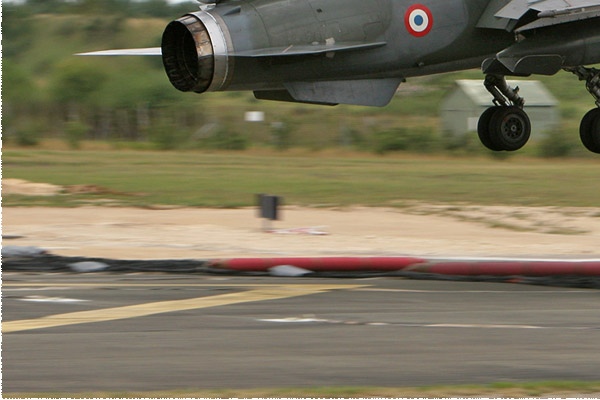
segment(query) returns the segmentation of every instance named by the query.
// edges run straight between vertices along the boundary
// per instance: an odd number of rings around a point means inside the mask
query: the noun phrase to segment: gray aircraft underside
[[[584,116],[580,128],[581,141],[591,152],[600,153],[600,70],[588,66],[600,63],[600,0],[349,0],[222,0],[200,3],[200,9],[171,22],[164,30],[161,47],[145,49],[114,50],[86,53],[82,55],[161,55],[169,81],[179,90],[199,93],[228,90],[251,90],[260,99],[332,105],[343,104],[384,106],[391,100],[400,84],[411,77],[480,67],[485,75],[484,84],[496,104],[481,115],[478,130],[483,145],[493,150],[518,150],[528,141],[531,127],[527,114],[523,111],[524,99],[506,83],[505,76],[552,75],[563,69],[572,72],[584,82],[597,105]]]

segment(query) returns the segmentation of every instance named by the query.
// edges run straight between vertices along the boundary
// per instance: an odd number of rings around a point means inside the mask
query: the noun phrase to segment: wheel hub
[[[515,140],[520,138],[523,133],[523,122],[519,118],[515,116],[508,117],[503,123],[502,131],[504,135],[507,139]]]

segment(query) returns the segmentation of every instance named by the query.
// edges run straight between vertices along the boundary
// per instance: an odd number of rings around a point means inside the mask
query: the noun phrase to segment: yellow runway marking
[[[215,282],[216,283],[132,283],[117,283],[109,282],[87,283],[57,283],[55,284],[35,282],[3,282],[1,287],[44,287],[67,288],[90,288],[103,287],[114,288],[137,287],[236,287],[250,288],[271,287],[278,286],[271,284],[235,284]],[[344,288],[350,286],[348,285],[315,285],[321,287],[326,286],[333,289],[338,288]],[[278,285],[281,286],[300,286],[298,285]],[[301,285],[304,286],[316,286],[314,285]],[[354,285],[350,285],[352,287],[357,287]]]
[[[78,324],[108,321],[140,317],[163,313],[221,306],[242,303],[281,299],[325,292],[338,289],[355,289],[363,285],[267,285],[256,288],[257,285],[238,285],[246,287],[250,286],[254,289],[241,292],[212,296],[180,300],[165,301],[102,309],[52,315],[34,319],[2,322],[2,333],[10,333],[22,331]],[[78,284],[62,285],[63,286],[78,286]],[[232,285],[210,285],[214,286],[234,286]],[[123,285],[127,286],[139,286],[137,285]],[[103,286],[113,286],[109,284]]]

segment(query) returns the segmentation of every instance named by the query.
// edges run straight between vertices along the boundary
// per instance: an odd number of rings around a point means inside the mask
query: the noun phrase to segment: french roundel
[[[405,14],[405,25],[409,33],[414,36],[419,37],[427,35],[432,28],[433,24],[433,17],[431,11],[426,6],[419,4],[415,4],[408,8]]]

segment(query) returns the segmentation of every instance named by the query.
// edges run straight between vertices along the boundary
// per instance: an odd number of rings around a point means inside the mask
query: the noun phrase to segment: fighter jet
[[[483,84],[490,93],[490,107],[481,116],[478,123],[478,135],[484,146],[495,151],[515,151],[525,145],[530,136],[531,122],[523,109],[525,102],[518,89],[507,84],[505,76],[553,75],[562,70],[570,71],[583,82],[595,101],[595,107],[582,118],[579,135],[586,148],[600,155],[600,70],[591,66],[600,62],[600,0],[215,0],[200,2],[200,10],[187,14],[168,24],[163,34],[161,48],[114,50],[87,53],[83,55],[161,55],[169,81],[177,90],[195,92],[252,90],[258,99],[329,105],[343,104],[386,106],[406,78],[481,67],[484,77]]]

